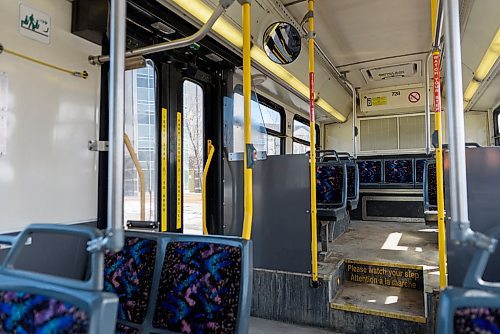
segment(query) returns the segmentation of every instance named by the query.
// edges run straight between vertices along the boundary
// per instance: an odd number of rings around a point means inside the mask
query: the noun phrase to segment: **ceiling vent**
[[[421,61],[414,61],[410,62],[401,64],[369,68],[362,69],[361,72],[367,83],[372,82],[376,82],[393,79],[399,78],[403,78],[420,77],[422,72],[421,69]]]
[[[175,30],[170,27],[164,23],[160,21],[154,23],[153,24],[152,22],[151,27],[160,31],[166,35],[169,35],[175,33]]]

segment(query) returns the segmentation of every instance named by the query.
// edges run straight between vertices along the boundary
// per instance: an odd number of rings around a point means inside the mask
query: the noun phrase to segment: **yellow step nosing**
[[[382,262],[372,261],[360,260],[344,259],[344,263],[358,264],[376,266],[383,266],[388,267],[403,268],[407,269],[422,270],[423,272],[423,266],[421,265],[415,265],[396,263]]]
[[[402,313],[385,311],[360,307],[350,304],[340,304],[332,302],[331,301],[330,306],[333,309],[344,311],[364,314],[396,319],[426,324],[428,322],[424,316],[419,316]]]

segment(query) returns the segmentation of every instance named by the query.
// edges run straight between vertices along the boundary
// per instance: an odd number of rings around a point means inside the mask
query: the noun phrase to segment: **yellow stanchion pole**
[[[447,276],[446,233],[444,207],[444,195],[443,172],[442,128],[441,112],[440,75],[440,54],[439,50],[433,51],[433,65],[434,83],[433,87],[434,93],[435,129],[435,133],[437,134],[437,147],[435,152],[436,160],[436,171],[437,193],[438,219],[438,241],[440,277],[440,288],[443,289],[447,286]]]
[[[436,47],[432,53],[433,61],[433,87],[434,101],[435,123],[435,133],[437,137],[437,146],[435,151],[436,163],[437,202],[438,212],[438,243],[439,259],[440,281],[440,288],[443,289],[447,286],[447,268],[446,233],[444,207],[444,183],[443,174],[442,125],[441,91],[440,70],[440,52]],[[438,0],[431,0],[430,6],[431,12],[431,43],[434,43],[437,28]]]
[[[243,29],[243,86],[244,108],[244,140],[245,144],[244,165],[244,217],[242,237],[247,240],[251,240],[253,210],[253,171],[252,169],[254,160],[250,161],[253,157],[251,125],[251,30],[251,7],[250,0],[246,0],[242,5]]]
[[[317,232],[317,224],[316,191],[316,139],[315,116],[315,95],[314,91],[315,75],[315,63],[314,26],[314,0],[308,0],[309,20],[308,19],[309,26],[309,75],[310,97],[309,105],[310,113],[310,185],[311,191],[310,195],[311,215],[311,234],[312,276],[313,285],[318,285],[318,265]]]
[[[208,173],[215,149],[213,145],[211,140],[208,140],[207,146],[208,150],[208,155],[206,163],[203,171],[202,188],[202,215],[203,229],[203,233],[204,235],[208,235],[207,223],[206,204],[206,197],[207,179]]]

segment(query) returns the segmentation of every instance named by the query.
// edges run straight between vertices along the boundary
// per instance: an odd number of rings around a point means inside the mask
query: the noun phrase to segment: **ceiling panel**
[[[315,1],[317,40],[338,67],[339,66],[383,58],[429,51],[431,37],[430,24],[430,10],[428,1],[416,0],[329,0]],[[300,2],[286,7],[297,20],[301,20],[307,10],[306,2]],[[283,0],[284,4],[294,3],[294,0]]]

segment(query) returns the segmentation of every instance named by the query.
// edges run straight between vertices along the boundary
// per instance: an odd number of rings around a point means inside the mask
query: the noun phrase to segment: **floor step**
[[[411,289],[393,287],[370,284],[362,284],[351,282],[345,282],[339,290],[335,298],[331,301],[330,305],[332,309],[397,319],[425,324],[427,320],[425,316],[425,309],[424,296],[422,291]]]

